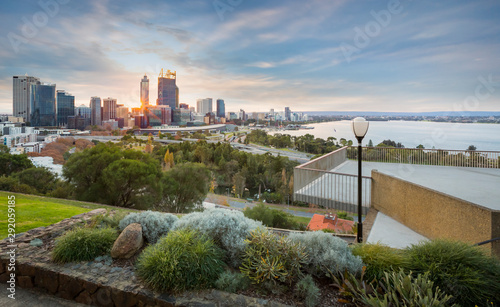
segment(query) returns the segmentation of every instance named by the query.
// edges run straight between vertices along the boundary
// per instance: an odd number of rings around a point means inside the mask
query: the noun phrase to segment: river
[[[363,145],[367,145],[370,139],[376,145],[387,139],[402,143],[407,148],[414,148],[421,144],[426,148],[465,150],[471,145],[477,146],[477,150],[488,151],[500,151],[500,124],[483,124],[469,123],[465,124],[457,123],[413,121],[371,121],[368,132],[363,141]],[[303,129],[299,130],[271,131],[270,134],[280,133],[295,136],[300,136],[308,133],[320,138],[326,139],[331,136],[335,137],[338,141],[342,138],[355,141],[351,126],[351,121],[337,121],[306,125],[315,128],[309,130]]]

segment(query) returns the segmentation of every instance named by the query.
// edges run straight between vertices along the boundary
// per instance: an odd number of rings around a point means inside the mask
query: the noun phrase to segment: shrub
[[[385,272],[380,281],[374,281],[370,283],[366,283],[362,273],[359,279],[347,272],[343,275],[341,280],[334,277],[337,287],[339,287],[341,294],[352,298],[352,302],[359,304],[378,307],[403,306],[427,306],[432,307],[449,306],[452,297],[443,293],[439,287],[434,287],[434,283],[429,278],[428,274],[418,274],[415,279],[410,273],[408,274],[401,270],[397,272]]]
[[[319,289],[314,282],[311,275],[307,275],[296,284],[295,291],[295,295],[302,299],[307,307],[312,307],[317,305],[319,299],[320,293]]]
[[[270,208],[262,203],[260,203],[253,208],[249,208],[245,209],[244,214],[247,217],[262,222],[265,226],[270,227],[286,229],[298,229],[299,227],[298,223],[293,220],[293,215],[289,213],[279,210]]]
[[[241,262],[240,257],[245,248],[244,240],[249,236],[250,232],[259,227],[263,227],[261,223],[245,217],[242,212],[224,209],[209,209],[202,212],[197,212],[186,215],[180,219],[174,224],[173,229],[180,229],[187,228],[196,229],[212,238],[218,246],[222,248],[226,253],[228,263],[234,267],[238,267]]]
[[[443,293],[439,287],[434,287],[434,283],[429,278],[428,274],[418,274],[416,278],[412,277],[411,272],[408,274],[401,270],[397,272],[385,272],[383,277],[379,283],[382,289],[386,289],[383,294],[375,290],[372,295],[362,295],[364,303],[370,306],[423,306],[434,307],[447,306],[452,297]]]
[[[106,227],[112,228],[119,229],[119,224],[120,222],[128,213],[124,211],[117,211],[113,212],[108,212],[104,215],[97,215],[92,217],[90,223],[91,227],[97,227],[101,228]]]
[[[429,278],[446,293],[455,297],[451,302],[466,306],[491,306],[500,305],[500,262],[496,259],[490,256],[485,255],[479,247],[474,246],[461,242],[442,240],[434,240],[414,245],[407,249],[411,269],[418,273],[422,273],[429,272]]]
[[[232,293],[236,293],[238,291],[247,289],[251,281],[244,275],[240,273],[234,273],[229,271],[225,271],[225,272],[221,274],[215,283],[215,287],[220,290]]]
[[[56,240],[52,255],[53,261],[62,263],[76,261],[88,261],[92,260],[96,257],[110,252],[112,246],[118,235],[115,229],[109,228],[77,228],[67,232]]]
[[[253,283],[258,284],[267,281],[277,282],[277,281],[290,283],[296,279],[302,276],[301,269],[302,265],[307,259],[307,255],[301,245],[292,241],[287,237],[276,235],[266,230],[261,229],[251,232],[251,238],[245,241],[247,245],[240,270],[244,275],[248,276]]]
[[[122,230],[132,223],[139,223],[142,227],[143,236],[145,237],[150,244],[156,243],[160,237],[167,235],[174,223],[178,220],[177,216],[168,213],[164,213],[152,211],[148,210],[140,213],[132,213],[126,216],[119,222],[119,226],[120,230]]]
[[[374,279],[379,280],[384,276],[384,272],[389,271],[397,271],[401,268],[408,268],[408,261],[404,253],[404,251],[396,249],[378,243],[376,244],[357,244],[352,247],[352,251],[355,256],[359,256],[366,265],[365,277],[370,281]]]
[[[361,272],[363,264],[361,258],[353,255],[347,243],[343,240],[330,234],[322,232],[306,232],[304,233],[294,233],[289,235],[290,240],[300,244],[305,247],[305,251],[309,256],[306,263],[306,267],[311,274],[318,276],[323,276],[330,271],[334,274],[338,274],[343,272],[346,270],[354,274]]]
[[[169,232],[167,236],[161,238],[156,244],[148,246],[140,255],[137,262],[137,273],[152,289],[159,291],[163,291],[170,290],[176,292],[192,289],[200,289],[211,287],[220,274],[223,272],[224,264],[222,260],[223,254],[221,250],[217,247],[211,239],[197,231],[186,229]]]

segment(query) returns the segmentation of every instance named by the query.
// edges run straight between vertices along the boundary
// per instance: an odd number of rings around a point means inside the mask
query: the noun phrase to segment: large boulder
[[[111,252],[111,257],[118,258],[127,259],[133,256],[142,246],[144,241],[143,242],[142,228],[140,224],[136,223],[132,223],[125,228],[121,233],[114,243]]]

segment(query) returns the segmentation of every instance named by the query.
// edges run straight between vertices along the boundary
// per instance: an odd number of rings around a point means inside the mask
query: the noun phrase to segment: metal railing
[[[500,168],[500,151],[479,151],[457,150],[426,149],[408,148],[367,147],[366,147],[362,147],[362,157],[363,161],[374,162],[411,164],[462,167],[493,168]],[[347,158],[357,160],[357,148],[354,146],[347,148]]]
[[[294,199],[300,201],[321,206],[327,208],[344,211],[352,213],[357,213],[357,195],[358,179],[356,175],[337,173],[329,171],[305,168],[296,168],[294,174],[294,180],[303,181],[304,178],[317,178],[301,188],[294,191]],[[362,176],[362,198],[363,214],[366,214],[370,206],[371,190],[371,177]]]

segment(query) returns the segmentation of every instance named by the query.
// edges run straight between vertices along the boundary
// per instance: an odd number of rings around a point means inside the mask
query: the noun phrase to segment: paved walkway
[[[0,288],[0,307],[7,307],[69,307],[67,306],[76,307],[87,307],[90,305],[85,305],[70,301],[54,296],[43,293],[33,290],[25,289],[18,287],[16,287],[15,301],[7,296],[7,295],[11,293],[7,290],[6,284],[2,284]]]
[[[378,212],[367,239],[367,243],[375,243],[379,242],[388,246],[401,249],[420,242],[428,240],[427,238],[417,233],[411,229],[382,213]]]

